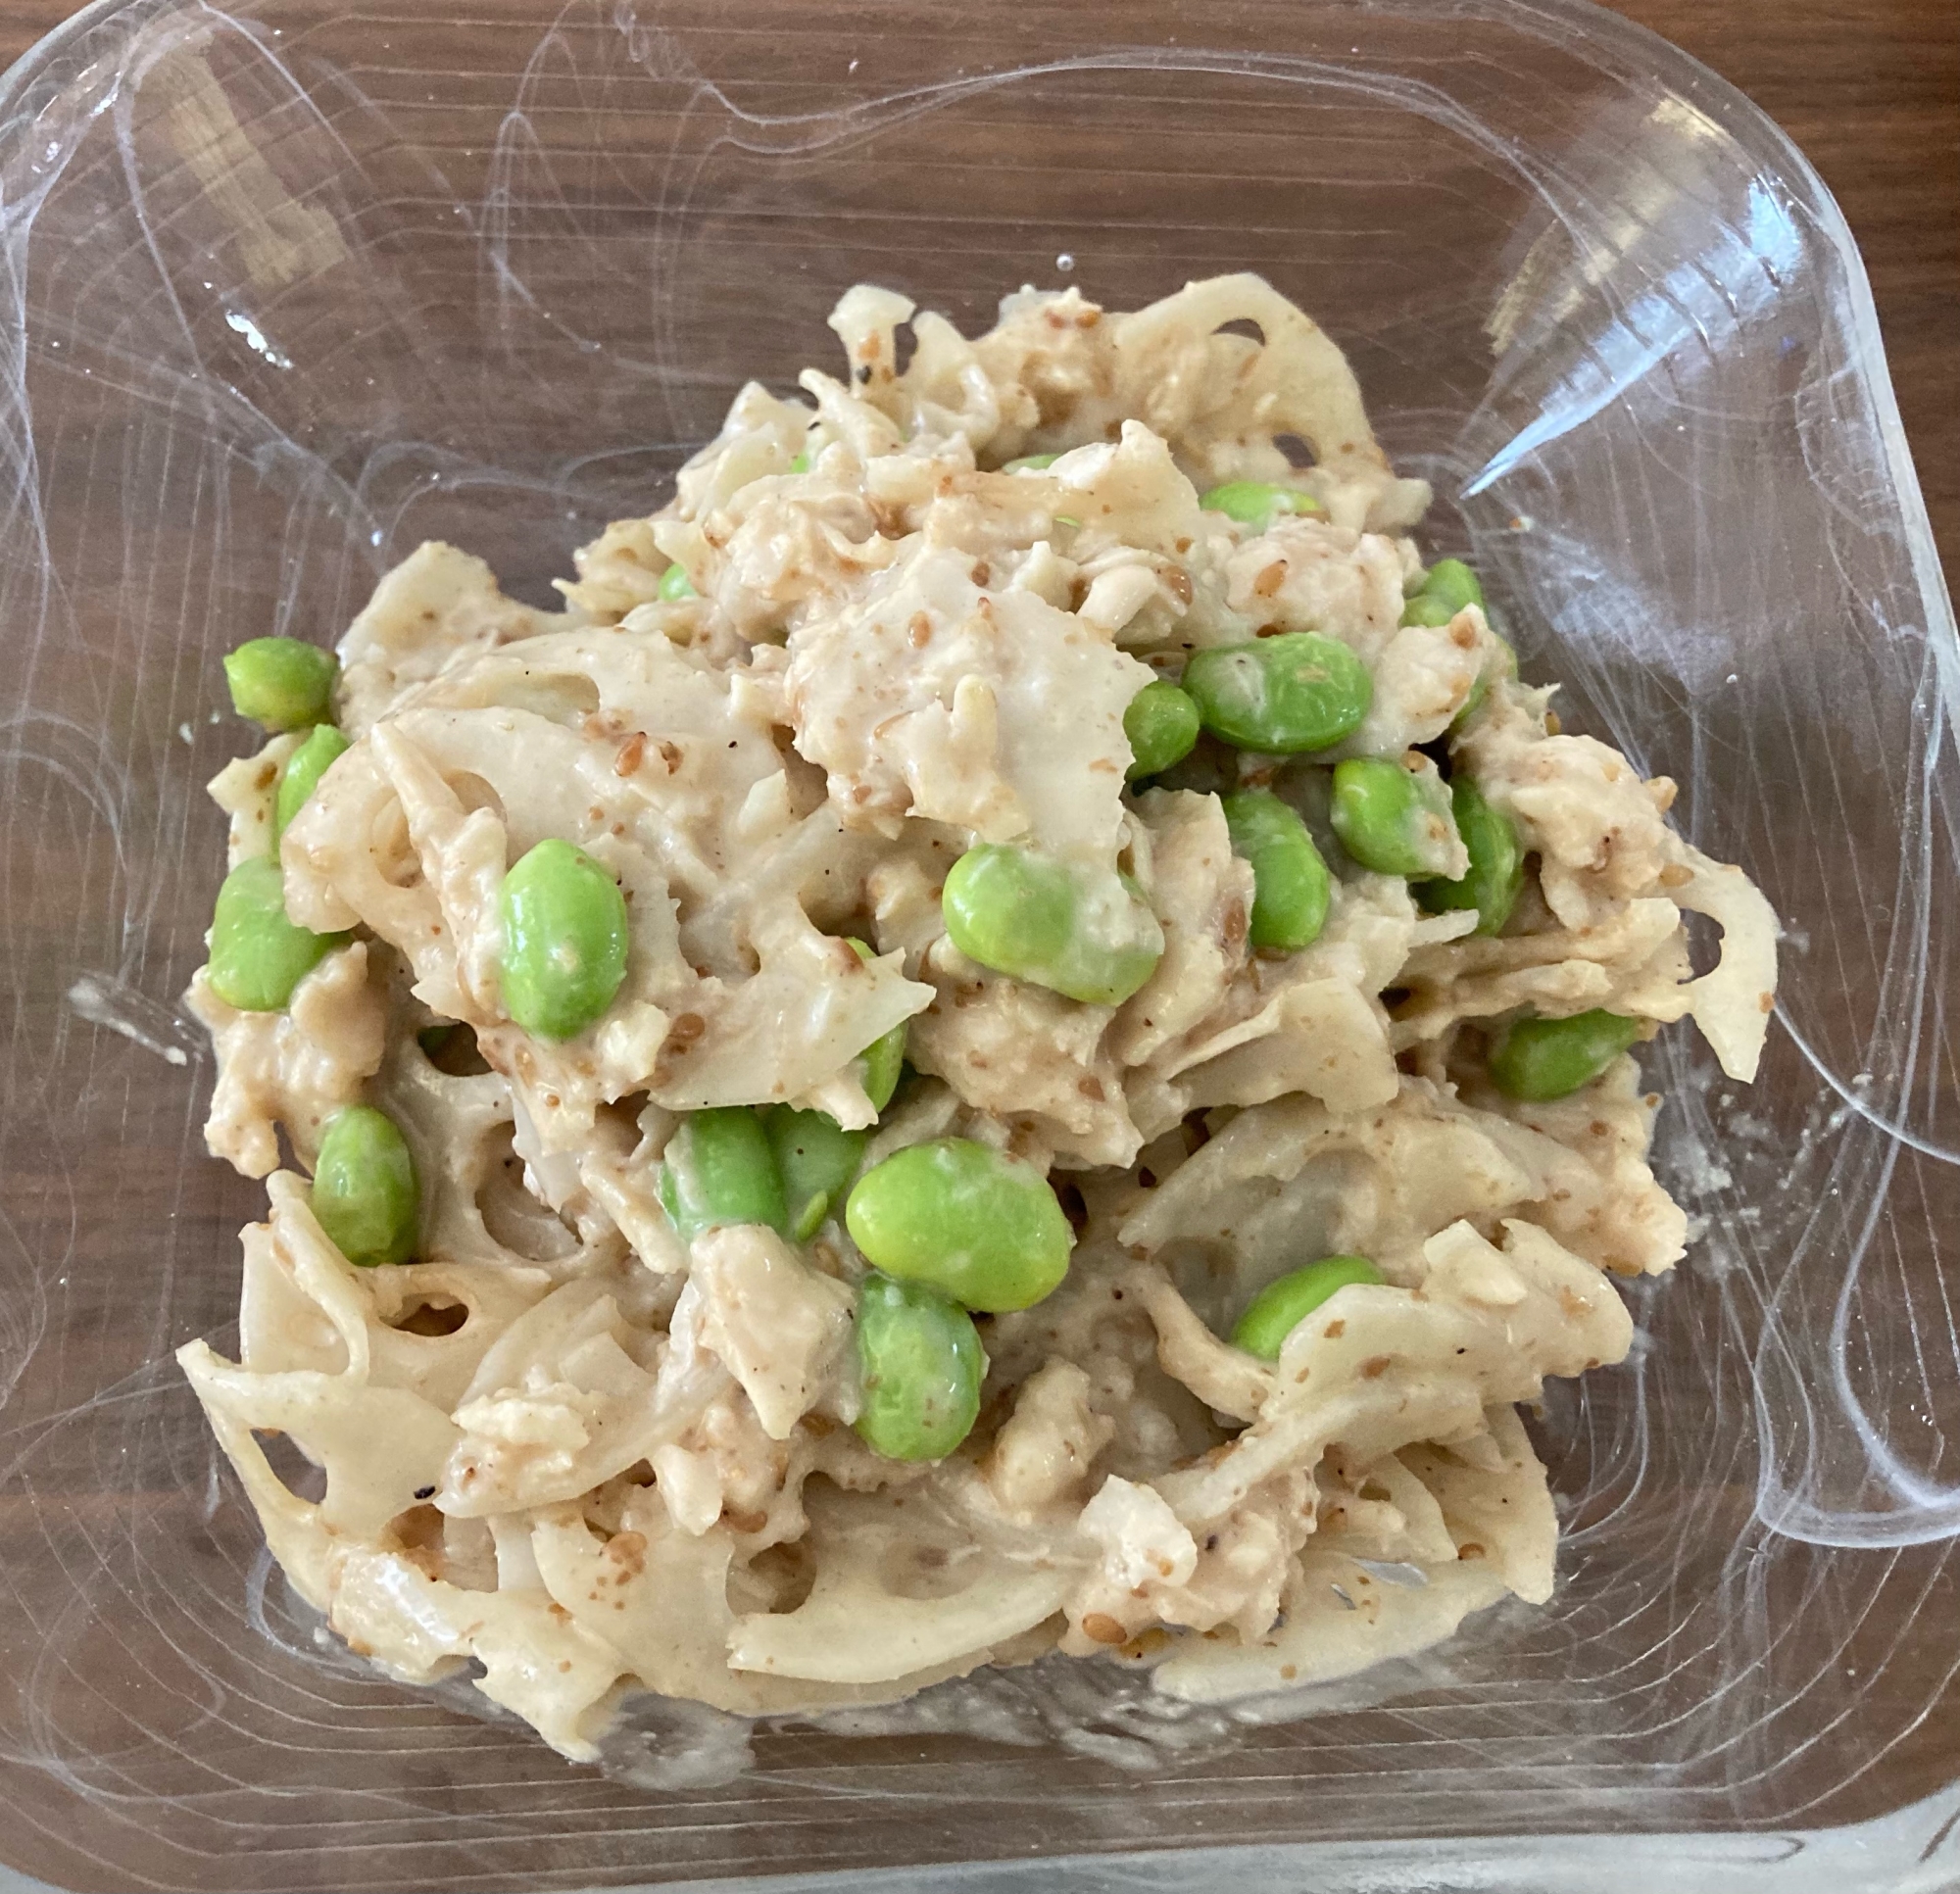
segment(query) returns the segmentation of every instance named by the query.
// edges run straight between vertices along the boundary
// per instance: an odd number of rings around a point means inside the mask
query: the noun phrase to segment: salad
[[[845,370],[805,372],[798,401],[748,385],[663,507],[583,547],[555,612],[509,599],[482,558],[428,543],[386,574],[336,649],[256,638],[226,659],[234,705],[270,735],[211,785],[230,823],[229,861],[190,1001],[218,1049],[209,1148],[269,1188],[268,1217],[245,1230],[238,1360],[194,1341],[178,1356],[289,1579],[353,1650],[412,1681],[462,1668],[569,1758],[588,1759],[624,1695],[646,1689],[755,1717],[879,1701],[1049,1651],[1144,1669],[1170,1697],[1213,1702],[1315,1683],[1434,1642],[1499,1598],[1546,1599],[1558,1543],[1551,1494],[1516,1404],[1628,1353],[1634,1330],[1615,1280],[1673,1268],[1688,1223],[1651,1172],[1640,1043],[1688,1016],[1732,1078],[1752,1078],[1775,996],[1777,919],[1741,870],[1707,859],[1668,822],[1675,792],[1592,737],[1561,731],[1547,685],[1525,680],[1470,568],[1416,538],[1430,492],[1387,464],[1343,354],[1260,278],[1235,274],[1121,315],[1068,293],[1019,292],[977,340],[885,288],[853,288],[832,315]],[[1720,960],[1692,970],[1688,915],[1720,928]],[[289,1483],[266,1451],[277,1434],[318,1471]]]

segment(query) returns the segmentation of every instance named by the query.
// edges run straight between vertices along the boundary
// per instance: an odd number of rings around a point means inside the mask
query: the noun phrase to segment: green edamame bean
[[[1039,1171],[976,1141],[958,1138],[943,1138],[901,1150],[860,1177],[846,1201],[846,1225],[855,1242],[872,1266],[902,1281],[929,1284],[969,1308],[996,1312],[1027,1308],[1054,1291],[1066,1274],[1074,1235],[1054,1193]]]
[[[882,1114],[895,1093],[903,1074],[907,1039],[907,1027],[902,1024],[882,1036],[858,1055],[860,1083],[875,1113]]]
[[[1485,595],[1475,572],[1461,560],[1450,558],[1438,560],[1424,576],[1420,589],[1405,605],[1400,622],[1404,625],[1446,626],[1467,605],[1484,606]]]
[[[860,1083],[875,1112],[882,1113],[894,1094],[901,1077],[907,1040],[908,1024],[900,1023],[858,1053]],[[867,962],[876,957],[869,946],[858,938],[846,937],[861,961]]]
[[[333,724],[318,724],[286,760],[280,776],[275,799],[273,837],[274,845],[311,795],[329,765],[351,747],[348,739]]]
[[[1474,908],[1479,916],[1476,934],[1491,937],[1500,933],[1523,888],[1525,876],[1524,855],[1515,827],[1507,816],[1491,806],[1469,777],[1459,775],[1451,785],[1451,806],[1456,829],[1469,854],[1469,867],[1462,878],[1419,881],[1412,891],[1425,910],[1432,913]]]
[[[223,663],[235,712],[276,733],[330,720],[330,691],[339,666],[333,653],[290,637],[267,637],[249,641],[225,656]]]
[[[1411,751],[1405,759],[1349,758],[1335,766],[1330,821],[1345,850],[1360,865],[1375,872],[1414,877],[1434,876],[1450,862],[1457,837],[1451,815],[1448,791],[1428,759]]]
[[[858,1167],[869,1135],[864,1131],[847,1131],[825,1112],[772,1105],[762,1115],[785,1204],[784,1232],[798,1242],[808,1242],[843,1196]]]
[[[1276,515],[1316,515],[1324,513],[1324,508],[1312,496],[1297,488],[1241,479],[1214,486],[1199,498],[1201,510],[1221,512],[1259,533],[1267,530]]]
[[[1000,470],[1010,473],[1025,470],[1043,470],[1051,466],[1061,457],[1059,452],[1051,452],[1018,457],[1004,463]]]
[[[1423,626],[1435,628],[1446,626],[1454,618],[1457,608],[1443,599],[1423,593],[1405,602],[1399,622],[1403,626]]]
[[[784,1187],[768,1133],[760,1115],[749,1106],[715,1107],[685,1115],[668,1141],[660,1172],[659,1194],[663,1209],[682,1239],[690,1242],[705,1230],[731,1225],[760,1224],[786,1233],[789,1221]]]
[[[1277,1360],[1291,1331],[1341,1288],[1350,1285],[1380,1285],[1385,1279],[1369,1259],[1352,1254],[1323,1257],[1271,1283],[1254,1297],[1233,1330],[1233,1344],[1264,1360]]]
[[[243,1011],[280,1011],[286,1007],[297,985],[332,948],[351,938],[345,933],[318,935],[293,923],[284,911],[281,871],[274,857],[257,856],[243,861],[226,876],[216,898],[206,976],[212,991],[227,1004]]]
[[[1254,898],[1248,936],[1254,947],[1293,951],[1311,944],[1324,927],[1330,899],[1331,876],[1300,816],[1278,797],[1267,791],[1250,790],[1229,794],[1221,798],[1234,850],[1251,865],[1254,878]]]
[[[810,457],[807,449],[794,456],[789,463],[787,471],[791,474],[803,474],[809,470]]]
[[[1485,595],[1477,573],[1462,560],[1452,558],[1446,558],[1436,561],[1429,569],[1422,588],[1426,595],[1444,600],[1459,610],[1472,604],[1482,607],[1485,603]]]
[[[360,1267],[404,1263],[415,1253],[417,1239],[419,1190],[416,1166],[402,1132],[386,1114],[369,1105],[350,1105],[335,1113],[326,1123],[316,1162],[311,1206],[321,1229],[350,1263]]]
[[[1241,749],[1273,753],[1294,753],[1330,748],[1361,725],[1372,701],[1372,678],[1361,658],[1340,641],[1311,632],[1286,634],[1196,653],[1187,665],[1182,686],[1196,702],[1203,728]]]
[[[936,1461],[951,1452],[967,1436],[977,1417],[988,1361],[972,1319],[952,1299],[925,1286],[902,1283],[872,1272],[860,1286],[855,1327],[863,1399],[855,1430],[876,1452],[901,1461]]]
[[[610,874],[580,849],[553,837],[537,844],[505,876],[499,898],[505,939],[501,976],[505,1010],[514,1021],[537,1037],[560,1041],[575,1036],[603,1015],[625,978],[630,925],[623,896]]]
[[[1167,680],[1159,679],[1144,686],[1126,708],[1122,728],[1134,754],[1125,779],[1132,782],[1166,770],[1191,753],[1200,731],[1197,705],[1186,692]]]
[[[1120,876],[1107,875],[1101,884],[1061,863],[1005,845],[981,845],[954,864],[943,889],[942,909],[949,935],[959,951],[982,964],[1087,1003],[1117,1005],[1145,984],[1162,954],[1162,933],[1153,916]]]
[[[678,602],[698,596],[686,570],[680,563],[676,562],[669,565],[659,582],[658,595],[662,602]]]
[[[1488,1065],[1493,1084],[1506,1096],[1523,1101],[1549,1101],[1567,1096],[1595,1080],[1641,1038],[1641,1022],[1600,1009],[1557,1019],[1529,1016],[1518,1019],[1497,1038],[1489,1054]]]

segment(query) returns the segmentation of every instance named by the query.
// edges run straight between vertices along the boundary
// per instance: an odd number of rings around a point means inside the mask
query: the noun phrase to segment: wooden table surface
[[[1867,261],[1903,417],[1950,581],[1960,573],[1960,0],[1614,0],[1618,10],[1671,39],[1751,96],[1794,137],[1836,193]],[[9,63],[75,8],[69,0],[0,0],[0,63]]]

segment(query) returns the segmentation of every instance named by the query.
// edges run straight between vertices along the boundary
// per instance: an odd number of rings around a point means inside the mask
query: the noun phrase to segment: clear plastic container
[[[1960,1366],[1946,1278],[1960,1217],[1955,1044],[1954,632],[1850,235],[1804,161],[1740,96],[1646,33],[1572,0],[1135,0],[1120,9],[813,0],[248,0],[95,6],[17,67],[0,97],[0,445],[7,480],[0,519],[0,953],[11,1009],[0,1173],[0,1882],[79,1888],[514,1890],[843,1871],[850,1888],[1900,1890],[1958,1882]],[[1182,1751],[1134,1709],[1083,1737],[763,1730],[751,1773],[723,1786],[661,1789],[563,1764],[520,1729],[386,1682],[315,1635],[282,1585],[168,1354],[233,1320],[239,1228],[262,1199],[200,1148],[210,1062],[174,1003],[200,954],[221,840],[202,786],[243,738],[219,716],[221,651],[263,631],[334,636],[384,565],[429,535],[480,550],[529,598],[607,518],[648,510],[742,379],[830,358],[823,317],[841,287],[869,276],[981,326],[1004,288],[1069,282],[1117,307],[1239,267],[1262,270],[1348,348],[1392,453],[1439,486],[1435,533],[1484,568],[1535,673],[1569,680],[1562,714],[1680,780],[1686,828],[1760,880],[1791,930],[1780,1016],[1754,1092],[1720,1084],[1683,1033],[1664,1043],[1660,1165],[1708,1232],[1678,1277],[1636,1294],[1647,1338],[1628,1365],[1550,1391],[1540,1430],[1569,1529],[1553,1604],[1478,1618],[1454,1644],[1289,1722],[1231,1727]]]

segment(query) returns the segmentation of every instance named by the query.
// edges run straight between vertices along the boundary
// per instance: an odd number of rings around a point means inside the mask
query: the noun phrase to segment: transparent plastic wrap
[[[1956,905],[1955,635],[1849,232],[1804,162],[1748,103],[1658,40],[1573,0],[1311,0],[1071,10],[639,0],[95,6],[31,54],[1,91],[0,975],[13,1001],[0,1128],[0,1886],[466,1890],[841,1874],[852,1887],[1640,1888],[1886,1890],[1953,1884],[1956,1848],[1960,1336],[1944,1285],[1960,1204],[1950,917]],[[1566,1530],[1552,1603],[1480,1615],[1447,1646],[1301,1702],[1180,1719],[1129,1677],[1054,1660],[848,1721],[737,1729],[681,1706],[639,1705],[599,1770],[568,1767],[456,1680],[431,1693],[395,1686],[318,1632],[277,1574],[170,1352],[194,1335],[232,1338],[241,1227],[263,1195],[202,1150],[211,1059],[177,999],[202,953],[223,825],[201,787],[246,742],[222,705],[221,653],[267,631],[332,640],[385,566],[430,536],[481,553],[532,603],[608,519],[649,510],[748,376],[787,386],[850,282],[882,281],[978,330],[1004,290],[1070,283],[1114,308],[1236,267],[1262,271],[1348,351],[1390,455],[1437,487],[1429,540],[1476,560],[1534,676],[1565,679],[1559,714],[1680,783],[1687,832],[1756,878],[1789,928],[1778,1014],[1757,1087],[1731,1087],[1685,1031],[1646,1053],[1666,1094],[1655,1162],[1702,1233],[1679,1273],[1629,1289],[1642,1336],[1627,1365],[1554,1386],[1535,1423]]]

